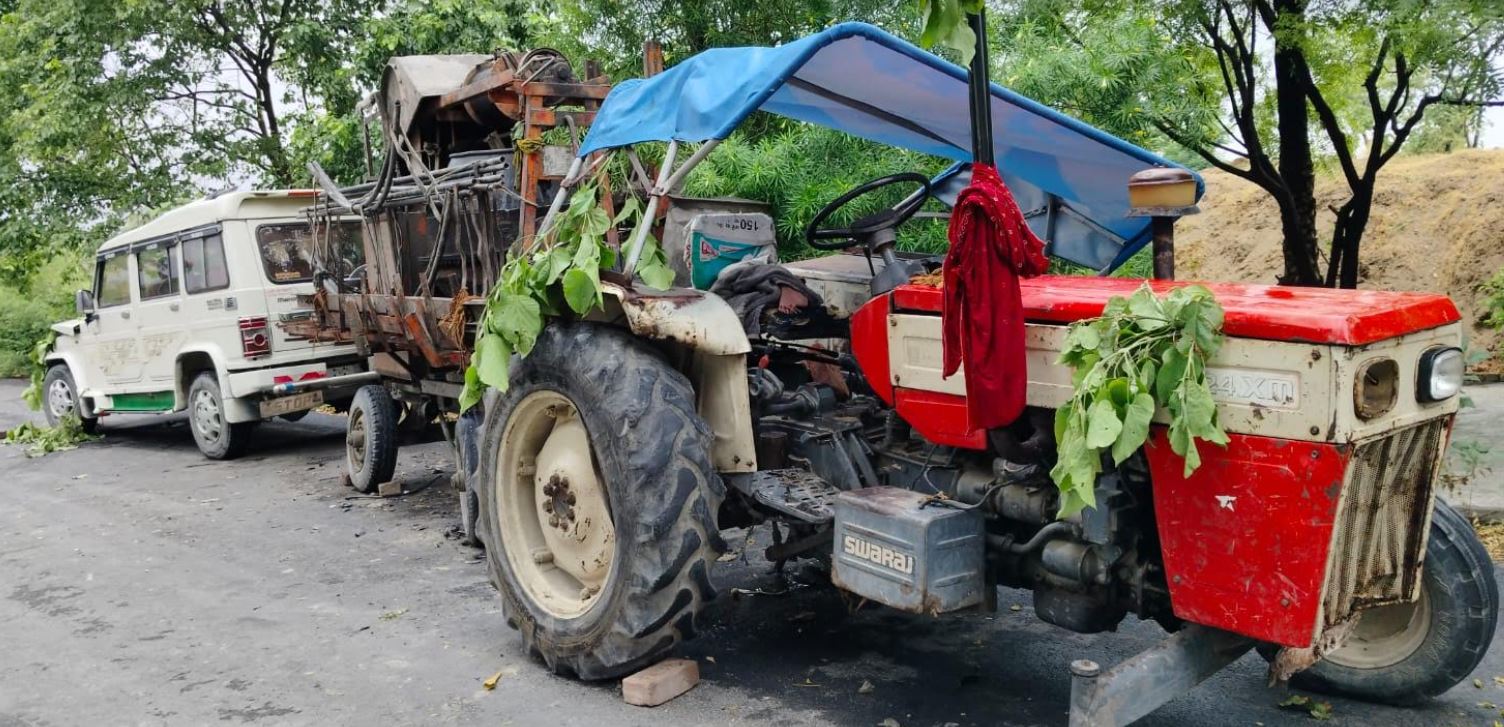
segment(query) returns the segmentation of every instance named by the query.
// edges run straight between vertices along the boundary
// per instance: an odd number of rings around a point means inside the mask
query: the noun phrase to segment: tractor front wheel
[[[1391,704],[1410,704],[1444,692],[1462,681],[1476,668],[1493,639],[1498,616],[1499,594],[1492,562],[1469,523],[1450,506],[1438,498],[1433,515],[1419,598],[1413,603],[1391,605],[1365,610],[1344,646],[1326,655],[1321,662],[1291,678],[1293,685],[1314,691]],[[1270,658],[1274,650],[1265,646],[1260,651]]]
[[[521,632],[524,644],[554,671],[589,679],[614,678],[646,666],[695,633],[702,610],[715,595],[708,575],[717,553],[725,548],[714,519],[725,491],[710,462],[711,431],[696,413],[696,396],[688,381],[651,349],[617,328],[582,323],[549,325],[532,352],[514,366],[507,392],[487,396],[479,483],[480,527],[492,580],[502,595],[507,622]]]

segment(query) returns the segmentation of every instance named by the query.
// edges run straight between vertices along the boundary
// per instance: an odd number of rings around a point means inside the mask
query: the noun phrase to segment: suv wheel
[[[75,381],[66,365],[55,365],[48,370],[42,385],[44,405],[44,413],[49,426],[55,427],[70,416],[78,416],[83,432],[91,434],[97,431],[99,422],[97,418],[85,416]]]
[[[210,370],[198,374],[190,387],[188,406],[190,428],[199,450],[208,458],[219,460],[236,458],[245,452],[256,422],[230,423],[225,420],[223,400],[216,374]]]
[[[387,390],[381,385],[366,385],[357,390],[348,410],[346,441],[347,469],[352,486],[360,493],[376,492],[380,484],[390,481],[394,475],[397,451],[398,419],[396,404]]]

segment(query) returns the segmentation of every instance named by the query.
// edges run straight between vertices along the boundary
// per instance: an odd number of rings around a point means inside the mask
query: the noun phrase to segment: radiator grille
[[[1323,599],[1324,627],[1331,627],[1359,609],[1412,599],[1418,582],[1434,484],[1447,419],[1441,418],[1391,432],[1382,438],[1358,444],[1347,471],[1333,535]]]

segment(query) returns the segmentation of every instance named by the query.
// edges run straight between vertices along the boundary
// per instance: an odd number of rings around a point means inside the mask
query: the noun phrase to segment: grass
[[[1493,521],[1489,522],[1474,518],[1471,522],[1485,548],[1495,563],[1504,562],[1504,522]]]

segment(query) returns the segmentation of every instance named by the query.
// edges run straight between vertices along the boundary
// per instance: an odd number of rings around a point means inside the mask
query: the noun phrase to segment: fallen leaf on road
[[[864,680],[857,690],[859,694],[869,694],[875,691],[875,687],[869,680]]]
[[[896,719],[889,717],[878,723],[878,727],[901,727],[899,722]]]
[[[1280,708],[1307,712],[1311,718],[1321,721],[1330,720],[1333,716],[1333,706],[1327,702],[1317,702],[1304,695],[1293,695],[1278,704]]]
[[[1022,610],[1022,607],[1018,604],[1014,604],[1010,606],[1010,611],[1017,612]]]
[[[396,619],[408,612],[408,609],[404,608],[399,610],[389,611],[381,614],[379,618],[384,621],[388,621]]]
[[[502,678],[518,674],[518,667],[514,666],[509,666],[502,669],[484,681],[482,686],[487,690],[493,690],[497,684]]]
[[[716,661],[715,657],[711,656],[706,656],[705,658],[707,662],[708,662],[715,665]]]
[[[737,559],[740,555],[740,553],[732,551],[734,552],[728,552],[722,555],[717,558],[718,562],[729,562]]]

